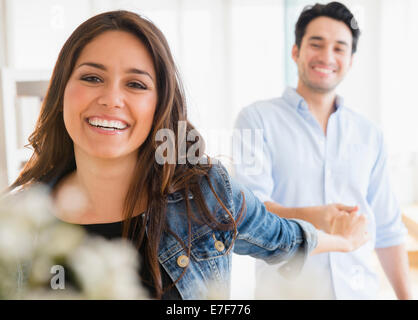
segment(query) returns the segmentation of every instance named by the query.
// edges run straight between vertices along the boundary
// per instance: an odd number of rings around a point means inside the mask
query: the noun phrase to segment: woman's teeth
[[[107,120],[95,118],[91,118],[93,119],[88,119],[89,124],[94,125],[92,126],[100,127],[105,130],[122,130],[126,128],[127,126],[128,125],[120,121],[114,120]]]

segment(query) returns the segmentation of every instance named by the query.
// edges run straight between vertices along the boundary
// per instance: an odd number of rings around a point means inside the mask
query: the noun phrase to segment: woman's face
[[[140,40],[130,33],[121,31],[108,31],[98,36],[85,46],[76,62],[71,76],[65,88],[64,97],[63,113],[65,126],[74,144],[75,153],[82,152],[90,156],[109,159],[114,159],[129,156],[136,156],[136,152],[148,136],[152,125],[157,102],[156,77],[152,58],[145,46]]]

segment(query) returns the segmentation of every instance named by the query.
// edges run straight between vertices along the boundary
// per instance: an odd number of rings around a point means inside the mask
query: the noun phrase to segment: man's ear
[[[355,55],[356,54],[352,54],[351,57],[349,66],[350,68],[351,69]]]
[[[292,48],[292,58],[296,63],[297,61],[297,60],[299,56],[299,49],[297,45],[295,43]]]

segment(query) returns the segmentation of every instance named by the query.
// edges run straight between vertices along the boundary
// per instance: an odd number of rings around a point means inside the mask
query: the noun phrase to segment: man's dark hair
[[[342,4],[338,2],[331,2],[325,5],[316,3],[314,6],[309,6],[305,7],[298,20],[296,24],[295,33],[295,42],[298,48],[300,48],[302,41],[303,36],[305,35],[306,29],[309,23],[316,18],[323,16],[331,18],[342,22],[346,24],[351,31],[353,39],[352,44],[352,55],[356,52],[357,47],[358,39],[360,35],[360,31],[358,27],[358,24],[353,15],[347,7]]]

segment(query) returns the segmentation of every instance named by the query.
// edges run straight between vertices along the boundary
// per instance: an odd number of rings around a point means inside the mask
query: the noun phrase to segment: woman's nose
[[[113,85],[105,86],[98,100],[98,104],[108,107],[113,107],[120,108],[124,107],[124,99],[123,92],[119,87],[117,84]]]

